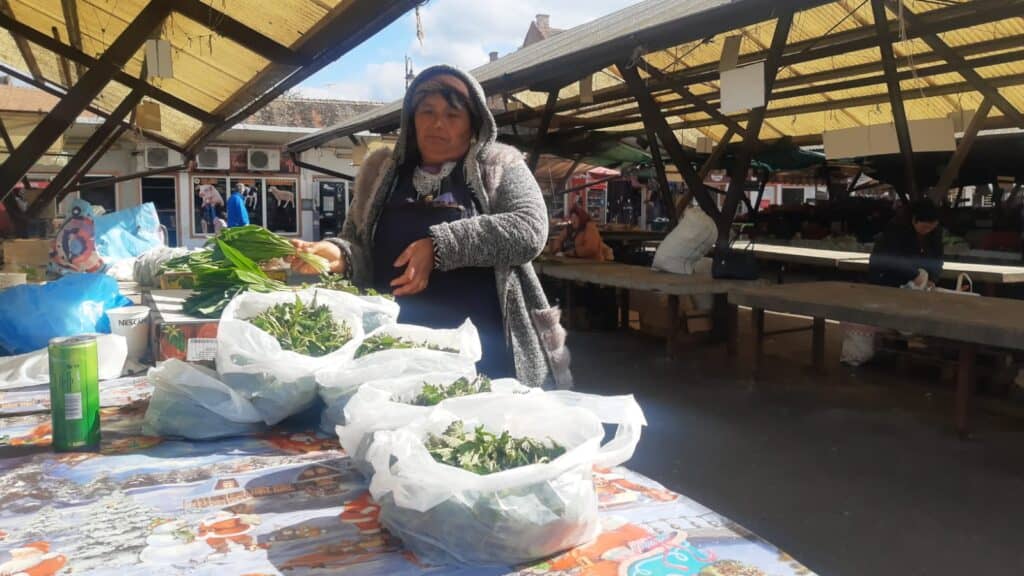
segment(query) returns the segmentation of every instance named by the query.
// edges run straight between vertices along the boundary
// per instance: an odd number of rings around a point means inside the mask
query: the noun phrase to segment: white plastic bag
[[[718,231],[715,222],[698,207],[688,207],[679,223],[666,237],[658,247],[653,260],[652,268],[678,274],[693,274],[696,263],[712,249],[717,239]]]
[[[841,363],[851,366],[857,367],[870,361],[875,356],[876,348],[876,335],[878,330],[873,327],[859,324],[843,323],[844,333],[841,354]]]
[[[48,348],[42,348],[22,355],[0,357],[0,390],[12,389],[49,383],[49,371]],[[111,334],[97,334],[98,370],[100,380],[116,379],[122,375],[127,354],[127,343],[123,336]]]
[[[216,365],[224,383],[252,402],[267,424],[272,425],[311,406],[316,398],[317,387],[315,373],[323,367],[345,364],[352,356],[364,333],[364,307],[360,297],[341,292],[316,289],[307,289],[295,292],[256,293],[248,292],[235,297],[224,310],[218,327]],[[315,303],[329,307],[335,320],[347,324],[352,333],[352,340],[339,350],[321,357],[313,357],[282,349],[277,339],[247,321],[276,304],[294,302],[297,297],[307,304]]]
[[[366,460],[366,452],[374,432],[381,430],[394,430],[409,424],[418,418],[426,416],[433,407],[418,406],[409,403],[418,395],[426,384],[447,386],[460,378],[474,378],[475,374],[471,372],[447,372],[443,373],[418,374],[367,383],[356,392],[344,407],[343,418],[339,418],[326,409],[320,425],[327,432],[336,431],[341,445],[360,471],[368,475],[372,471]],[[526,387],[514,379],[498,379],[491,382],[491,394],[524,394],[536,389]],[[450,402],[454,399],[441,402]]]
[[[421,559],[433,564],[454,562],[481,565],[516,565],[547,557],[593,539],[599,531],[597,498],[592,477],[593,466],[611,467],[627,461],[632,455],[646,419],[632,396],[603,397],[563,391],[514,395],[485,394],[453,399],[431,409],[426,416],[399,430],[377,432],[367,454],[374,471],[369,492],[382,507],[381,522]],[[481,424],[489,432],[554,441],[568,450],[548,463],[529,465],[483,476],[434,461],[424,444],[430,434],[441,434],[455,420],[463,420],[469,429]],[[614,438],[603,446],[604,430],[602,423],[619,424]]]
[[[150,370],[148,376],[153,392],[143,423],[143,433],[147,435],[181,437],[193,440],[198,440],[257,433],[265,429],[263,418],[253,404],[219,380],[213,371],[175,359],[171,359]]]
[[[421,348],[384,350],[354,359],[355,348],[348,356],[349,360],[325,366],[316,374],[320,395],[326,404],[325,414],[341,415],[347,402],[363,383],[378,380],[390,379],[412,374],[426,374],[438,372],[475,373],[475,366],[482,354],[478,331],[468,318],[458,329],[432,329],[420,326],[400,324],[382,326],[365,337],[369,338],[384,334],[405,339],[418,344],[425,343],[443,348],[457,350],[457,353]]]

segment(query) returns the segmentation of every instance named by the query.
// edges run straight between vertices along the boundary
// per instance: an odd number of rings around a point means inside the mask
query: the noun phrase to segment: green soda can
[[[79,451],[98,451],[100,443],[98,351],[96,335],[82,335],[78,336],[55,338],[51,340],[48,347],[50,379],[52,430],[52,445],[56,452]]]

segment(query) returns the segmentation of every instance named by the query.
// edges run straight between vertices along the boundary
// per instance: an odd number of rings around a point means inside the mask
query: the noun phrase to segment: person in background
[[[245,201],[239,189],[235,187],[227,201],[227,227],[237,227],[250,224],[248,212],[245,205]]]
[[[548,215],[542,192],[519,150],[496,142],[497,128],[481,86],[472,76],[453,67],[435,66],[422,71],[411,84],[404,99],[399,137],[393,151],[379,150],[364,159],[355,183],[354,199],[339,238],[313,243],[293,241],[298,249],[327,258],[332,272],[348,276],[356,285],[393,293],[400,305],[399,322],[452,330],[469,318],[479,331],[483,354],[477,369],[491,377],[515,377],[528,386],[568,383],[568,355],[557,337],[559,313],[550,307],[530,262],[543,250],[548,231]],[[299,260],[292,259],[292,268],[301,273],[313,272]]]
[[[222,229],[228,227],[227,220],[227,214],[224,208],[217,208],[217,216],[215,220],[213,225],[215,234],[219,234]]]
[[[592,220],[586,210],[581,206],[574,206],[570,213],[570,224],[548,245],[548,253],[566,257],[586,259],[600,261],[611,260],[613,256],[611,248],[604,244],[596,224]]]
[[[870,281],[875,284],[893,286],[901,286],[917,277],[919,268],[927,272],[930,284],[934,285],[940,278],[943,265],[943,235],[939,220],[938,207],[929,199],[921,199],[910,204],[909,217],[899,216],[890,223],[876,243],[871,255],[869,269]]]

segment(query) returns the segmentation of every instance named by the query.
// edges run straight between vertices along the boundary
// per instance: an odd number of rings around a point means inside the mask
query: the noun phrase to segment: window
[[[267,178],[266,183],[266,191],[265,195],[266,203],[267,228],[275,233],[288,234],[296,234],[298,230],[298,224],[299,206],[296,179],[279,179]]]
[[[264,226],[274,232],[281,234],[298,234],[299,202],[296,179],[288,178],[236,177],[207,177],[193,176],[192,181],[193,222],[192,231],[193,235],[213,234],[213,222],[220,210],[224,210],[226,220],[226,204],[231,192],[237,191],[242,196],[249,218],[250,224]]]
[[[149,177],[141,179],[141,199],[143,203],[153,203],[156,209],[160,223],[167,229],[167,242],[169,246],[178,246],[177,213],[176,208],[177,202],[176,177]]]
[[[212,234],[214,230],[214,221],[217,216],[217,211],[226,209],[226,192],[228,188],[227,178],[208,177],[193,177],[192,181],[193,189],[193,216],[192,220],[193,234],[198,235]]]
[[[85,188],[81,188],[78,195],[82,199],[94,206],[101,206],[107,214],[116,211],[117,207],[117,185],[113,183],[103,185]],[[108,176],[86,176],[81,179],[81,183],[84,184],[109,178]]]

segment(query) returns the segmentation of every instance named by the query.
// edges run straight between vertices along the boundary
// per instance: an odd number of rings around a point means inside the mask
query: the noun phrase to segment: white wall
[[[314,149],[303,152],[300,157],[303,162],[326,168],[337,172],[355,177],[359,168],[351,163],[351,149]],[[316,182],[322,179],[331,180],[337,180],[335,177],[303,168],[300,172],[300,187],[303,199],[312,199],[315,203],[319,201]],[[301,215],[302,221],[303,240],[314,240],[314,222],[315,212],[303,210]]]

